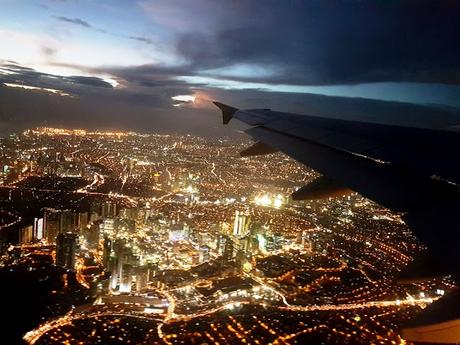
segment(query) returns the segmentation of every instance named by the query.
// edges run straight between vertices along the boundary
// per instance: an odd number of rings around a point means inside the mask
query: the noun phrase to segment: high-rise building
[[[158,263],[154,262],[149,262],[147,263],[148,271],[148,281],[153,281],[156,276],[156,275],[158,271]]]
[[[247,235],[244,236],[239,238],[238,241],[239,249],[245,251],[243,252],[247,252],[250,251],[251,247],[251,237]]]
[[[135,271],[136,277],[136,292],[138,293],[145,289],[147,287],[148,275],[148,267],[147,265],[144,265],[136,267]]]
[[[129,263],[123,263],[121,268],[120,279],[119,292],[122,293],[130,293],[131,291],[132,280],[133,272],[133,268],[131,264]]]
[[[79,212],[77,216],[77,223],[76,225],[79,231],[81,231],[85,229],[87,227],[88,223],[89,216],[88,212]]]
[[[235,255],[235,262],[238,268],[242,269],[243,265],[245,262],[245,258],[244,251],[239,249],[237,249]]]
[[[61,233],[61,220],[60,211],[53,209],[45,209],[44,214],[44,220],[43,224],[44,230],[44,234],[46,239],[50,244],[54,244],[59,233]]]
[[[50,208],[44,208],[44,236],[49,243],[55,243],[57,236],[62,233],[73,232],[76,230],[75,213],[69,210],[58,210]]]
[[[249,216],[246,211],[246,213],[241,212],[237,210],[236,212],[235,210],[235,216],[233,230],[233,235],[236,236],[243,236],[247,234],[249,230],[250,220]]]
[[[135,288],[138,292],[146,287],[149,274],[149,265],[144,265],[140,266],[140,257],[133,255],[132,249],[125,240],[117,239],[112,244],[112,248],[110,252],[111,253],[108,259],[108,266],[106,270],[111,273],[109,284],[110,290],[122,293],[130,293],[132,289],[133,278],[137,279]],[[108,252],[110,240],[105,239],[104,244],[104,253]]]
[[[104,268],[108,268],[109,259],[112,252],[112,240],[107,237],[104,237],[103,248],[103,255],[102,259]]]
[[[43,223],[43,218],[34,218],[34,237],[36,240],[40,240],[42,239],[44,234]]]
[[[91,226],[89,227],[85,227],[82,232],[89,248],[91,249],[95,249],[98,247],[99,243],[99,235],[100,229],[99,224],[91,224]]]
[[[70,269],[75,269],[75,257],[76,253],[78,236],[74,233],[62,233],[57,236],[56,241],[56,265]]]
[[[104,218],[112,218],[116,217],[117,213],[117,204],[112,202],[110,202],[108,201],[102,205],[101,212],[101,216]]]
[[[225,247],[226,240],[226,236],[222,234],[218,234],[217,236],[216,245],[216,251],[218,255],[223,255]]]
[[[226,237],[224,248],[224,251],[222,256],[224,261],[227,262],[233,260],[234,254],[234,248],[233,243],[229,237]]]
[[[210,250],[209,246],[203,245],[204,246],[200,246],[199,253],[199,262],[201,263],[209,261],[210,257]]]
[[[26,244],[32,242],[33,238],[33,227],[32,225],[21,228],[19,231],[19,244]]]
[[[117,271],[118,266],[118,262],[117,258],[113,252],[109,257],[107,261],[106,271],[111,273],[110,274],[109,287],[112,291],[116,290],[118,283],[118,269]]]
[[[61,220],[61,230],[60,232],[64,233],[71,232],[75,232],[76,230],[76,216],[74,212],[70,210],[64,210],[60,212]]]

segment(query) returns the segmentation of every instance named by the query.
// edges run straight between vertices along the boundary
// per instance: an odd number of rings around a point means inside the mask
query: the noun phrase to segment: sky
[[[38,125],[137,130],[148,132],[174,131],[218,135],[224,132],[211,101],[218,100],[240,108],[270,108],[283,111],[341,117],[360,114],[377,121],[388,113],[398,122],[417,123],[419,110],[433,123],[460,124],[460,100],[460,1],[350,0],[346,1],[206,0],[0,0],[0,133]],[[400,102],[416,104],[408,107]]]

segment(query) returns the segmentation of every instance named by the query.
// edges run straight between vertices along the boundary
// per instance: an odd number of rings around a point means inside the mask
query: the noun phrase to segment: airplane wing
[[[397,126],[277,112],[266,109],[241,110],[218,102],[213,103],[222,110],[224,124],[235,118],[251,126],[245,132],[257,142],[253,146],[241,152],[242,157],[280,151],[321,173],[323,177],[297,191],[291,196],[295,199],[312,199],[320,195],[333,195],[335,191],[342,191],[348,188],[392,210],[403,214],[403,219],[442,262],[456,278],[460,276],[458,242],[460,238],[458,213],[460,209],[460,193],[457,185],[460,181],[460,162],[456,150],[460,148],[460,132]]]

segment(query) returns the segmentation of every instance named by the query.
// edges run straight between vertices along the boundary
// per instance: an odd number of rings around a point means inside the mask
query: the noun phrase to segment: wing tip
[[[234,113],[238,111],[238,109],[222,103],[217,101],[213,101],[212,103],[218,107],[222,112],[223,120],[223,124],[228,124],[233,117]]]

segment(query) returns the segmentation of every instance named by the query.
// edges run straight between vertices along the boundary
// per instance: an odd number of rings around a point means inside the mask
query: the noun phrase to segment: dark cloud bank
[[[460,2],[456,1],[307,1],[257,1],[221,3],[223,8],[216,13],[207,13],[206,2],[197,2],[194,20],[203,22],[208,30],[185,30],[177,34],[175,40],[176,50],[187,63],[178,67],[150,65],[121,68],[105,66],[90,71],[96,73],[107,73],[119,78],[125,85],[117,90],[100,78],[79,76],[63,77],[46,74],[12,63],[6,63],[1,67],[14,73],[0,76],[0,82],[10,82],[57,89],[70,93],[74,99],[36,92],[0,87],[0,119],[3,129],[44,124],[93,127],[141,129],[149,131],[177,131],[213,134],[222,134],[217,112],[209,108],[201,109],[173,106],[172,96],[193,93],[192,87],[203,92],[210,99],[220,99],[241,107],[271,107],[275,109],[340,117],[359,111],[367,119],[378,120],[388,113],[398,122],[417,123],[420,118],[414,118],[418,106],[404,106],[395,102],[378,102],[299,94],[274,93],[261,90],[245,90],[233,91],[214,89],[205,85],[191,85],[178,80],[178,76],[202,76],[223,77],[214,70],[241,64],[261,66],[273,72],[266,75],[239,75],[228,77],[237,81],[261,82],[271,84],[316,85],[354,84],[384,81],[404,81],[460,85]],[[433,126],[458,124],[458,111],[444,108],[440,109],[423,108],[423,116]],[[92,24],[78,18],[56,17],[62,21],[92,29]],[[138,35],[128,38],[150,45],[154,42]]]

